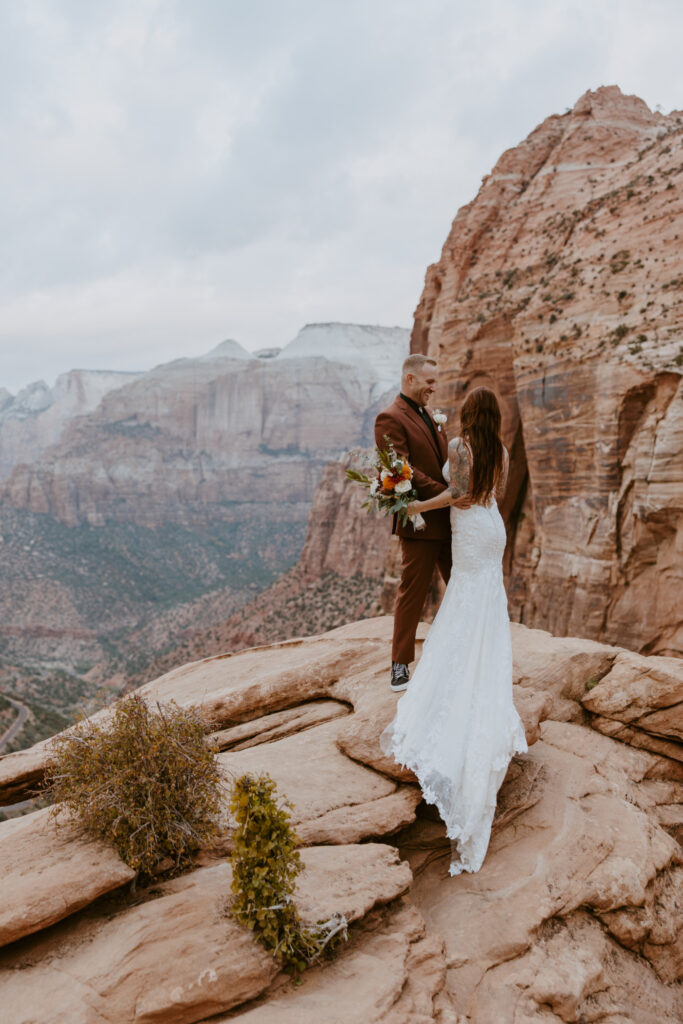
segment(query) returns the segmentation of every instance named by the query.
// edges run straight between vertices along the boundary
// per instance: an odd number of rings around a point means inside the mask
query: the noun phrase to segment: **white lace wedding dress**
[[[478,871],[486,855],[498,792],[513,754],[527,751],[524,729],[512,700],[512,661],[508,610],[502,570],[506,531],[494,496],[487,505],[475,505],[466,510],[451,508],[453,570],[449,583],[407,690],[398,702],[396,716],[380,737],[381,750],[416,773],[426,802],[436,805],[451,840],[450,875]],[[454,449],[462,456],[463,442],[457,437]],[[447,463],[443,478],[449,480]]]

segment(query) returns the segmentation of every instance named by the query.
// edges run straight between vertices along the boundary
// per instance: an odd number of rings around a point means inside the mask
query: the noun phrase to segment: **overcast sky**
[[[168,359],[205,352],[227,337],[251,349],[287,343],[306,322],[340,321],[410,326],[428,264],[437,259],[452,220],[504,149],[521,141],[544,117],[571,107],[586,89],[614,83],[666,112],[683,107],[683,4],[678,0],[476,0],[130,0],[0,0],[0,383],[13,391],[38,377],[49,381],[71,367],[143,369]]]

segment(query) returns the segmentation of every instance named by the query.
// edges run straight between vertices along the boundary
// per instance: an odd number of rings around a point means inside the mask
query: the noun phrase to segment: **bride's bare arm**
[[[427,500],[414,502],[409,505],[407,510],[410,515],[426,512],[447,506],[452,505],[452,500],[450,491],[447,487],[442,493],[435,497]]]

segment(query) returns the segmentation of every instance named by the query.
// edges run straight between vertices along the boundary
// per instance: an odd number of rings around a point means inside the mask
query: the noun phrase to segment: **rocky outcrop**
[[[36,931],[42,930],[91,903],[101,895],[119,887],[135,878],[135,872],[121,861],[117,853],[104,843],[90,841],[77,834],[57,829],[51,819],[48,808],[7,822],[0,833],[0,873],[3,879],[3,902],[0,911],[0,945],[5,945]]]
[[[643,782],[655,763],[624,746],[610,742],[588,729],[569,723],[546,722],[539,740],[509,775],[499,801],[499,820],[484,867],[463,886],[443,886],[443,865],[434,854],[434,834],[413,825],[406,835],[406,848],[416,878],[410,893],[430,926],[444,937],[449,965],[449,987],[469,1020],[477,1022],[585,1021],[591,1015],[643,1022],[674,1021],[682,1006],[680,989],[672,987],[681,974],[679,905],[683,893],[680,846],[657,825]]]
[[[435,403],[449,413],[453,432],[464,395],[474,386],[485,383],[497,389],[502,401],[504,439],[512,454],[511,476],[503,509],[508,525],[507,573],[512,617],[526,624],[629,646],[645,653],[683,654],[681,549],[683,514],[683,346],[683,269],[679,236],[683,231],[683,113],[653,114],[642,101],[612,87],[586,93],[569,113],[548,118],[517,147],[504,153],[472,202],[458,212],[438,262],[428,269],[424,291],[417,308],[411,346],[439,358],[442,379]]]
[[[427,932],[423,918],[407,900],[398,900],[396,906],[375,910],[365,921],[363,934],[356,940],[354,936],[343,958],[310,972],[300,989],[285,988],[261,1003],[239,1014],[243,1024],[319,1024],[342,1019],[347,1024],[371,1024],[376,1021],[391,1024],[418,1024],[435,1020],[442,1024],[465,1024],[464,1019],[455,1014],[450,997],[444,987],[446,973],[443,942]],[[229,1016],[215,1017],[215,1024],[228,1024]]]
[[[582,705],[595,716],[591,724],[605,734],[626,740],[632,745],[664,754],[676,760],[683,760],[683,664],[679,659],[665,658],[643,658],[629,652],[620,652],[605,675],[596,678],[596,682],[582,698]]]
[[[224,620],[184,631],[177,645],[145,667],[131,682],[138,684],[188,660],[298,636],[308,636],[333,629],[347,622],[391,610],[395,581],[387,579],[387,557],[391,526],[387,519],[359,511],[363,493],[357,485],[350,486],[345,474],[346,468],[356,464],[356,455],[348,454],[326,465],[315,493],[309,516],[305,541],[298,562],[270,586]]]
[[[642,652],[675,655],[683,653],[681,550],[683,511],[683,349],[680,344],[683,280],[677,237],[683,226],[681,187],[683,115],[651,113],[643,102],[609,87],[582,97],[572,112],[549,118],[518,146],[503,155],[473,201],[458,213],[438,263],[429,268],[412,335],[411,348],[438,357],[442,381],[434,403],[449,413],[449,432],[457,431],[459,408],[470,387],[486,383],[498,390],[503,410],[503,435],[512,455],[509,486],[501,507],[508,529],[505,569],[512,618],[528,625],[633,647]],[[201,655],[337,625],[338,619],[326,618],[325,593],[333,606],[346,588],[350,615],[392,611],[400,570],[398,551],[385,520],[369,520],[361,510],[359,489],[343,479],[343,463],[333,462],[324,470],[314,501],[300,561],[289,576],[223,623],[183,638],[189,651]],[[364,578],[365,605],[361,607],[349,580],[354,573]],[[436,580],[425,614],[433,614],[442,592]]]
[[[27,948],[0,958],[4,1006],[14,1024],[38,1020],[52,1024],[75,1018],[86,1024],[109,1022],[195,1022],[262,995],[278,972],[273,958],[253,941],[252,935],[227,916],[224,907],[230,890],[231,868],[226,864],[197,870],[190,875],[162,885],[155,899],[123,909],[109,921],[77,917],[63,932],[63,942],[38,941],[31,945],[31,958],[37,958],[28,975],[16,965],[26,963]],[[311,924],[342,912],[349,922],[362,918],[376,905],[396,899],[410,884],[410,871],[391,848],[374,845],[308,849],[303,856],[305,868],[297,894],[303,917]],[[50,948],[49,963],[39,962]]]
[[[112,881],[112,851],[64,831],[50,851],[44,811],[0,825],[0,857],[18,880],[12,928],[0,957],[3,1006],[13,1022],[79,1020],[85,1023],[238,1021],[318,1023],[331,1013],[358,1023],[580,1024],[589,1019],[675,1024],[683,1012],[681,942],[683,867],[675,817],[683,791],[683,764],[675,757],[603,734],[600,719],[619,722],[680,747],[672,682],[678,662],[513,625],[514,699],[524,719],[530,751],[513,759],[499,796],[491,846],[479,874],[449,877],[450,850],[443,825],[411,779],[383,756],[377,738],[397,706],[386,680],[391,620],[380,616],[307,639],[290,641],[182,666],[142,688],[148,699],[202,705],[215,722],[225,774],[267,769],[294,804],[295,823],[304,844],[297,899],[306,922],[343,912],[350,922],[349,939],[333,961],[308,971],[299,987],[277,972],[274,961],[225,914],[230,882],[231,819],[222,840],[203,852],[188,875],[129,892]],[[0,759],[0,769],[18,799],[25,752]],[[18,913],[21,891],[33,894],[30,919]],[[56,902],[60,877],[70,899]]]

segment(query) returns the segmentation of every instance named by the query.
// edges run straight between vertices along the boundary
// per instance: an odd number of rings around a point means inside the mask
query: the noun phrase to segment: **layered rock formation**
[[[49,388],[44,381],[38,381],[25,387],[15,397],[5,389],[0,387],[0,481],[7,478],[16,464],[35,462],[45,449],[59,441],[68,421],[93,412],[107,393],[135,380],[140,374],[108,371],[72,370],[59,376],[53,388]]]
[[[379,614],[391,604],[394,583],[386,577],[387,547],[391,525],[384,517],[358,512],[363,493],[357,485],[350,486],[344,472],[356,457],[348,455],[325,466],[311,507],[304,546],[296,565],[262,592],[225,620],[183,631],[176,646],[157,658],[130,680],[136,685],[187,660],[300,636],[308,636],[331,629],[353,620]]]
[[[252,356],[233,341],[224,342],[204,357],[180,360],[155,368],[104,394],[94,411],[66,420],[66,397],[38,416],[20,421],[34,430],[59,407],[61,438],[31,463],[17,465],[0,490],[0,686],[18,697],[50,702],[61,714],[74,705],[60,698],[72,690],[71,677],[88,678],[80,688],[90,697],[102,679],[134,675],[156,654],[175,646],[188,629],[215,626],[288,569],[301,551],[310,505],[324,466],[351,446],[369,442],[376,411],[408,350],[407,330],[336,324],[308,325],[287,347]],[[82,375],[67,375],[56,390],[71,394]],[[52,703],[49,688],[61,691]]]
[[[528,1024],[595,1020],[675,1024],[683,1013],[681,942],[683,867],[679,843],[683,773],[680,661],[642,656],[609,645],[512,626],[515,696],[531,746],[528,754],[514,758],[501,791],[490,850],[480,873],[452,878],[447,873],[451,850],[442,825],[409,775],[382,755],[377,738],[397,705],[385,679],[392,620],[377,617],[307,640],[296,640],[183,666],[142,688],[149,699],[203,705],[215,720],[225,774],[267,770],[294,804],[293,816],[305,849],[297,897],[305,921],[343,912],[350,922],[349,939],[333,962],[309,970],[299,987],[277,972],[274,961],[224,913],[230,884],[231,820],[227,816],[225,836],[184,876],[129,893],[128,871],[106,847],[65,830],[55,834],[44,810],[0,825],[0,868],[11,883],[0,916],[2,1007],[14,1024],[78,1020],[84,1023],[238,1021],[319,1023],[331,1017],[364,1024]],[[46,745],[0,759],[0,800],[20,800],[40,776]],[[610,737],[604,723],[632,728],[637,746]],[[666,750],[656,748],[656,737],[666,738]]]
[[[232,522],[248,512],[252,518],[266,506],[272,507],[266,519],[304,521],[324,464],[351,445],[370,439],[375,404],[386,392],[386,381],[398,379],[401,361],[407,350],[407,331],[397,328],[377,328],[348,325],[311,325],[273,358],[253,358],[233,342],[227,342],[205,356],[162,365],[104,397],[95,412],[66,427],[60,443],[35,464],[17,467],[0,493],[3,504],[17,510],[49,515],[69,527],[85,523],[98,527],[109,521],[155,526],[169,521],[190,522],[208,506],[230,509],[221,516]],[[271,513],[277,503],[279,515]]]
[[[502,398],[505,442],[512,450],[512,472],[505,504],[509,535],[507,566],[511,612],[519,621],[563,634],[576,634],[622,643],[646,652],[683,654],[683,533],[683,260],[683,113],[653,114],[642,101],[612,87],[586,93],[569,113],[548,118],[517,147],[504,153],[472,202],[458,212],[438,262],[430,267],[416,314],[411,346],[439,358],[442,377],[436,403],[449,412],[453,426],[465,394],[478,384],[493,386]]]
[[[495,387],[502,400],[504,440],[513,454],[510,481],[502,509],[508,528],[505,573],[513,620],[618,643],[647,652],[680,655],[683,651],[683,536],[683,395],[680,382],[683,365],[683,278],[678,237],[683,238],[683,115],[652,114],[643,102],[612,88],[586,94],[568,114],[549,118],[518,147],[504,154],[472,203],[458,212],[439,262],[429,268],[412,335],[411,349],[439,357],[442,382],[435,403],[449,412],[451,434],[457,430],[458,410],[467,391],[480,383]],[[167,668],[187,654],[199,656],[326,628],[342,623],[346,596],[349,616],[392,610],[400,566],[386,521],[368,519],[360,509],[359,490],[344,480],[342,464],[334,462],[321,476],[301,557],[295,569],[224,622],[184,635],[182,651],[169,652],[156,668]],[[439,606],[437,585],[427,613]]]

